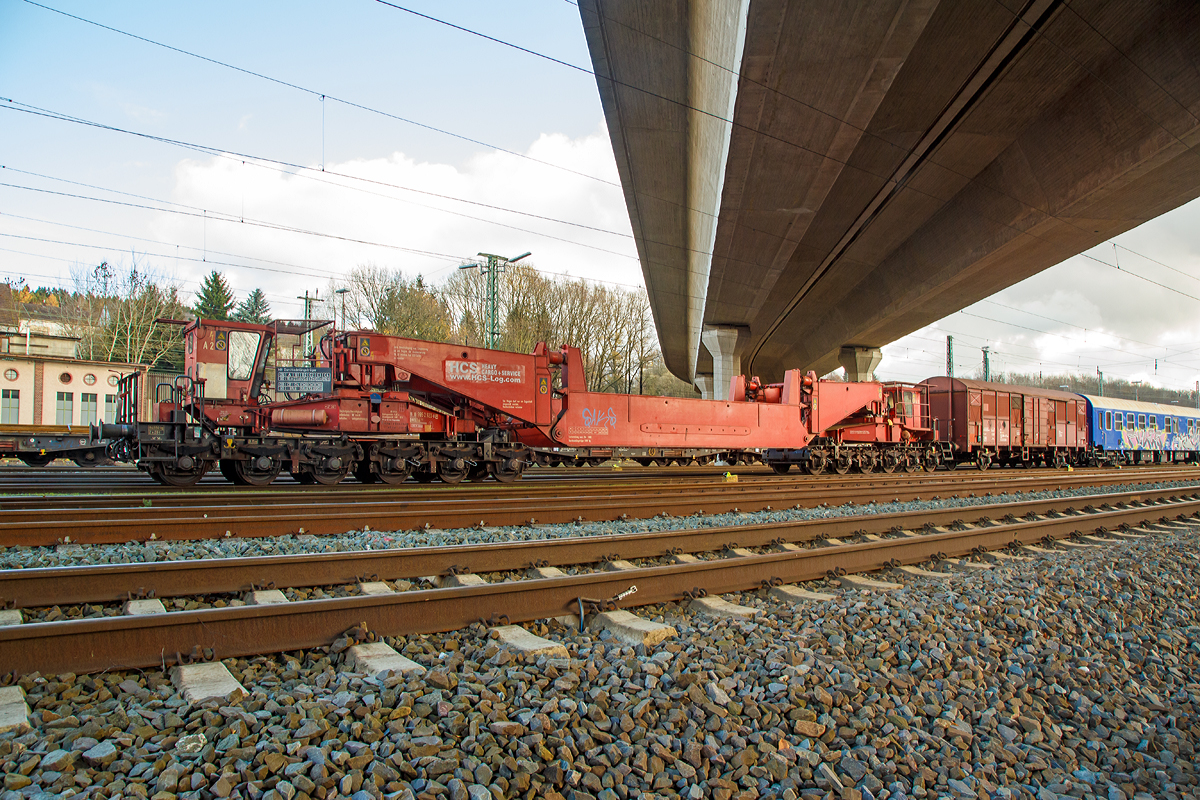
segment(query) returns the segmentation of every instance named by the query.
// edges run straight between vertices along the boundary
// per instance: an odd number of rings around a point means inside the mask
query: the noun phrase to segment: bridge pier
[[[705,373],[704,374],[698,373],[695,378],[694,384],[701,393],[702,399],[712,399],[713,383],[713,375]]]
[[[731,378],[742,373],[741,364],[741,353],[749,339],[749,328],[745,326],[706,326],[702,333],[702,342],[713,357],[713,392],[712,399],[721,400],[729,400],[729,388]]]
[[[882,357],[881,348],[876,348],[850,345],[842,347],[839,354],[839,360],[846,373],[846,380],[853,382],[864,382],[873,380],[872,374],[879,364]]]

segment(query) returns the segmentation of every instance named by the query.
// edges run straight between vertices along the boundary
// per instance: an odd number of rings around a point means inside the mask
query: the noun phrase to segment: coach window
[[[1128,412],[1126,415],[1126,425],[1127,429],[1131,430],[1135,430],[1137,427],[1137,419],[1136,414],[1132,412]]]
[[[1146,415],[1140,413],[1137,417],[1137,427],[1140,431],[1146,429]]]
[[[1124,416],[1122,412],[1117,412],[1115,415],[1115,431],[1122,431],[1124,428]]]
[[[1104,430],[1113,430],[1113,420],[1111,411],[1105,411],[1104,414]]]
[[[1148,428],[1151,430],[1158,430],[1158,424],[1157,415],[1151,414],[1148,418]]]
[[[242,381],[252,379],[255,361],[261,334],[256,332],[237,331],[230,331],[229,338],[228,374],[230,380]]]
[[[1166,416],[1164,418],[1164,432],[1169,435],[1172,431],[1173,418]]]

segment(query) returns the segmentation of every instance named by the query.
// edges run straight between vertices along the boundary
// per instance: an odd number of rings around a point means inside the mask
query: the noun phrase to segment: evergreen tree
[[[264,292],[259,288],[254,288],[243,302],[238,305],[233,317],[236,321],[258,324],[269,324],[271,320],[271,311]]]
[[[226,320],[230,318],[230,312],[235,306],[235,298],[232,290],[222,275],[214,269],[205,279],[198,293],[194,310],[201,318],[216,320]]]

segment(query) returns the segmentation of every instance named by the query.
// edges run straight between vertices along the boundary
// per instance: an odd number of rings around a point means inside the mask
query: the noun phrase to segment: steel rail
[[[5,501],[3,510],[142,508],[148,500],[156,508],[184,508],[221,503],[229,506],[326,502],[369,504],[383,499],[426,499],[550,497],[562,496],[563,482],[569,482],[571,493],[607,493],[634,483],[640,491],[710,480],[717,486],[730,486],[719,479],[723,472],[644,468],[634,467],[611,473],[567,480],[570,473],[562,474],[563,480],[527,481],[510,484],[468,482],[456,485],[406,483],[399,485],[344,483],[329,487],[294,484],[273,484],[268,487],[201,486],[188,490],[167,490],[153,485],[140,490],[116,493],[102,489],[76,490],[69,492],[11,493],[0,482],[0,495]],[[929,473],[798,475],[779,476],[767,470],[751,467],[733,468],[742,482],[807,487],[852,487],[856,486],[961,484],[965,486],[1013,481],[1085,480],[1092,476],[1120,476],[1113,469],[1079,469],[1071,473],[1049,469],[980,472],[969,470]],[[1184,466],[1143,468],[1120,475],[1126,481],[1131,475],[1140,480],[1200,477],[1200,469]]]
[[[655,532],[558,538],[476,545],[454,545],[403,549],[24,569],[0,571],[0,604],[24,608],[55,605],[115,602],[134,597],[164,598],[236,593],[261,588],[298,588],[351,584],[364,580],[392,580],[444,575],[463,570],[478,573],[514,571],[540,564],[550,566],[578,565],[619,558],[627,560],[663,557],[678,552],[694,553],[769,546],[783,542],[803,543],[862,534],[885,534],[894,530],[1000,518],[1018,514],[1078,513],[1081,499],[1091,508],[1133,503],[1155,503],[1182,498],[1200,499],[1200,490],[1154,489],[1070,498],[1055,498],[942,509]]]
[[[906,501],[920,499],[939,489],[963,488],[961,484],[891,486],[815,487],[811,490],[773,483],[703,484],[688,492],[673,489],[623,493],[612,491],[597,496],[547,503],[544,499],[480,500],[445,498],[438,501],[381,501],[348,507],[323,503],[293,503],[268,506],[246,505],[169,509],[149,507],[117,510],[71,509],[60,512],[0,511],[0,544],[11,546],[45,546],[69,541],[98,544],[134,541],[269,536],[303,533],[316,535],[337,534],[356,529],[392,530],[556,523],[652,517],[664,513],[672,515],[750,511],[829,504]],[[968,488],[1018,492],[1096,484],[1095,476],[1056,476],[1020,478]]]
[[[920,563],[942,555],[952,556],[1067,537],[1075,533],[1156,521],[1172,511],[1181,519],[1199,514],[1200,500],[1193,499],[1172,504],[1098,512],[1089,515],[1011,523],[868,542],[676,565],[403,593],[149,615],[28,624],[0,628],[0,663],[8,671],[55,673],[166,666],[194,654],[220,659],[326,646],[352,628],[394,636],[461,629],[476,622],[520,622],[570,614],[587,598],[613,598],[635,586],[638,591],[619,602],[605,601],[614,606],[653,605],[693,596],[744,591],[771,584],[810,581],[840,570],[855,572],[877,570],[889,565]]]

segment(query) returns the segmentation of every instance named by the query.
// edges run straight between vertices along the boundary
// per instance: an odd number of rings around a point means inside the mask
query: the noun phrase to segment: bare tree
[[[136,258],[127,270],[117,268],[105,262],[90,270],[80,269],[73,271],[74,290],[65,298],[64,319],[69,331],[80,340],[78,350],[80,357],[90,360],[148,364],[177,364],[180,351],[180,343],[175,328],[157,323],[159,318],[181,318],[185,312],[177,284],[150,270],[139,267]]]

